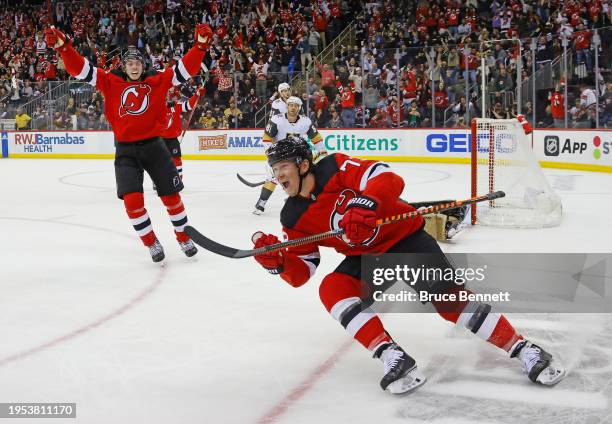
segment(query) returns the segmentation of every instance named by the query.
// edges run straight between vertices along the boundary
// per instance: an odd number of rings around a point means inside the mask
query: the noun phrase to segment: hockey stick
[[[208,238],[191,226],[185,226],[185,233],[198,245],[214,253],[231,258],[243,258],[280,250],[293,246],[297,246],[315,242],[343,234],[345,230],[341,229],[333,230],[309,236],[249,250],[242,250],[223,245]],[[377,226],[385,225],[402,221],[420,216],[444,211],[484,201],[491,201],[505,196],[504,191],[497,191],[492,193],[463,200],[455,201],[448,203],[443,203],[414,211],[379,219],[376,221]]]
[[[264,180],[260,182],[250,182],[245,179],[238,173],[236,175],[239,180],[244,184],[250,187],[257,187],[262,185],[265,184],[266,181]]]
[[[179,144],[182,144],[182,141],[186,133],[186,132],[190,125],[192,117],[198,105],[200,100],[199,91],[198,92],[197,99],[195,104],[190,113],[188,118],[187,119],[187,123],[183,131],[179,140]],[[206,72],[203,83],[202,81],[200,85],[202,88],[207,82],[209,77],[208,74],[208,68],[203,64],[205,63],[201,63],[201,70],[199,74],[201,76],[202,71]]]

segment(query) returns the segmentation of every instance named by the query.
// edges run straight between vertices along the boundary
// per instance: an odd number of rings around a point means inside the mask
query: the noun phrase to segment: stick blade
[[[192,226],[185,226],[185,233],[198,245],[205,249],[217,254],[230,258],[242,258],[252,256],[251,251],[247,250],[242,250],[223,245],[212,240],[202,234]]]
[[[250,182],[245,179],[238,173],[236,175],[239,181],[246,185],[250,187],[257,187],[261,185],[265,184],[265,180],[260,182]]]

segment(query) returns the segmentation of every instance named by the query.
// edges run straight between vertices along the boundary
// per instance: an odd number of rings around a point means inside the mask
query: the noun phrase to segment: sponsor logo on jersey
[[[217,149],[228,149],[227,136],[228,135],[224,134],[223,135],[209,136],[198,136],[199,151]]]
[[[348,206],[354,198],[358,197],[354,190],[348,189],[344,189],[339,195],[330,216],[330,230],[336,230],[340,229],[339,223],[343,218]],[[379,230],[377,226],[372,236],[363,242],[362,245],[369,245],[377,237]],[[338,235],[337,238],[342,240],[352,246],[355,246],[347,241],[348,240],[343,236]]]
[[[141,115],[146,111],[150,103],[149,94],[151,91],[151,86],[144,84],[138,84],[126,88],[121,95],[121,104],[119,108],[119,114],[121,118],[127,115]]]

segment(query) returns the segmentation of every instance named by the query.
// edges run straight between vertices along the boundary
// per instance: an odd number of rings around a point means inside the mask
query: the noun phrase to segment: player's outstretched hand
[[[282,272],[282,270],[284,259],[282,251],[276,251],[261,254],[254,257],[257,262],[270,272],[276,274]],[[281,242],[274,234],[266,234],[260,231],[253,234],[252,239],[255,248],[259,248],[279,243]]]
[[[44,30],[45,41],[48,47],[52,48],[57,49],[61,48],[64,44],[68,42],[67,36],[61,31],[57,29],[53,26]]]
[[[213,38],[213,31],[211,27],[207,24],[199,24],[196,26],[195,37],[196,44],[200,50],[208,50],[210,44]]]
[[[345,233],[345,237],[350,244],[357,245],[362,244],[374,235],[377,226],[376,224],[377,218],[376,209],[378,205],[378,200],[372,197],[358,196],[349,200],[345,213],[342,219],[339,223],[340,228],[344,229]]]

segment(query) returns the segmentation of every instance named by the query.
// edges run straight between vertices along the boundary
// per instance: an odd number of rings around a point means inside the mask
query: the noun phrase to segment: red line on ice
[[[127,303],[123,305],[106,315],[101,317],[96,320],[85,325],[61,336],[31,348],[0,359],[0,367],[12,362],[20,360],[53,347],[77,337],[94,329],[123,314],[135,306],[140,303],[155,291],[163,281],[166,271],[166,266],[163,266],[160,271],[155,281]]]
[[[345,343],[325,361],[314,370],[300,383],[292,389],[290,393],[288,394],[256,422],[259,424],[269,424],[273,423],[282,415],[287,412],[290,406],[299,400],[307,392],[313,387],[315,383],[331,370],[332,367],[354,342],[352,339]]]

